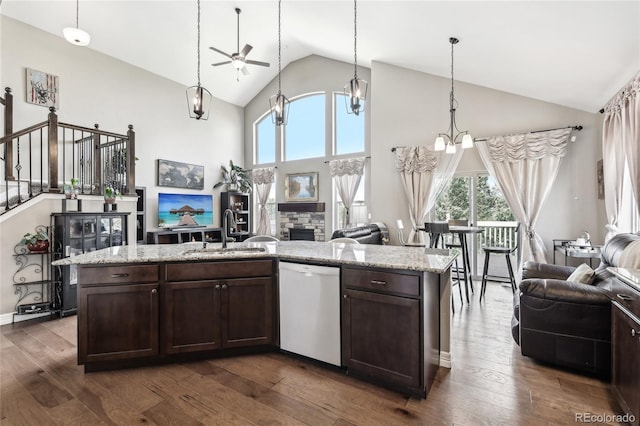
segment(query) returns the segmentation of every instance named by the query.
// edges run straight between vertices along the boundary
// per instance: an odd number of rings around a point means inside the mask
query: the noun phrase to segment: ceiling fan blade
[[[230,61],[223,61],[225,62],[221,62],[212,64],[212,66],[218,66],[222,65],[229,64],[232,62]]]
[[[246,43],[242,50],[238,55],[244,58],[245,58],[252,49],[252,46]]]
[[[242,66],[244,67],[239,70],[241,71],[244,76],[249,75],[249,71],[247,67],[246,66]]]
[[[262,66],[266,67],[270,67],[270,64],[265,62],[256,61],[250,60],[246,60],[245,63],[248,64]]]
[[[223,55],[229,58],[233,58],[229,54],[214,47],[209,47],[210,49]]]

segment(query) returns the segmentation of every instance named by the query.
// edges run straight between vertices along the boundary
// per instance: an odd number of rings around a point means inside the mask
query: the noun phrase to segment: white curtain
[[[448,154],[443,151],[439,152],[431,190],[429,194],[426,211],[429,212],[434,208],[439,197],[449,185],[461,159],[464,151],[463,149],[457,149],[455,154]]]
[[[396,149],[396,169],[399,173],[403,184],[405,195],[407,200],[410,218],[412,225],[407,242],[410,244],[424,244],[424,239],[421,232],[416,232],[418,226],[422,221],[428,210],[428,203],[434,180],[436,167],[438,158],[438,154],[434,151],[432,146],[416,146],[412,147],[400,147]]]
[[[605,107],[605,116],[603,126],[603,159],[605,198],[605,206],[608,219],[606,241],[618,231],[617,227],[621,204],[625,163],[630,177],[632,190],[636,200],[636,207],[640,213],[640,169],[638,165],[640,145],[640,95],[640,71]]]
[[[270,235],[271,233],[270,218],[266,206],[275,175],[275,167],[270,167],[268,168],[254,169],[252,172],[253,183],[254,182],[259,205],[259,219],[256,234],[261,235]]]
[[[343,216],[341,219],[341,228],[350,226],[350,211],[362,177],[364,169],[365,157],[334,160],[329,162],[330,174],[334,179],[339,197],[345,207]]]
[[[547,257],[545,247],[535,228],[540,210],[556,178],[562,158],[566,156],[567,144],[571,132],[570,128],[550,131],[487,138],[486,143],[480,142],[476,143],[480,156],[488,171],[497,181],[515,217],[522,225],[524,232],[523,246],[521,249],[523,261],[531,260],[547,264]]]

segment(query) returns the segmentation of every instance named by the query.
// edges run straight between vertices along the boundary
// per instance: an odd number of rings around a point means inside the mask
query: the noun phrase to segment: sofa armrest
[[[527,261],[523,266],[522,279],[537,278],[545,278],[562,280],[566,280],[576,268],[574,267],[557,265]]]
[[[610,305],[610,300],[609,293],[605,290],[596,286],[589,285],[573,282],[554,279],[543,279],[535,278],[523,280],[519,286],[521,295],[562,302],[583,304],[596,305]]]

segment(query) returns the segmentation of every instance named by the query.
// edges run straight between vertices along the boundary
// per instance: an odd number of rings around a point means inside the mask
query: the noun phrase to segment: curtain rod
[[[365,159],[369,159],[372,157],[370,156],[364,156]],[[326,164],[327,164],[332,160],[328,160],[323,162],[325,163]]]
[[[569,126],[557,128],[541,130],[532,131],[526,132],[529,133],[538,133],[556,130],[565,129],[571,129],[575,130],[580,131],[584,128],[580,125],[576,125],[574,126]],[[486,137],[484,138],[474,138],[474,142],[485,141],[489,139]]]

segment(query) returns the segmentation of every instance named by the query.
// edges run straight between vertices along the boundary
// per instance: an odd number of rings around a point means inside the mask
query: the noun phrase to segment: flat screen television
[[[199,227],[197,226],[212,226],[213,222],[213,196],[210,194],[201,195],[197,194],[158,193],[158,226],[166,228]]]

